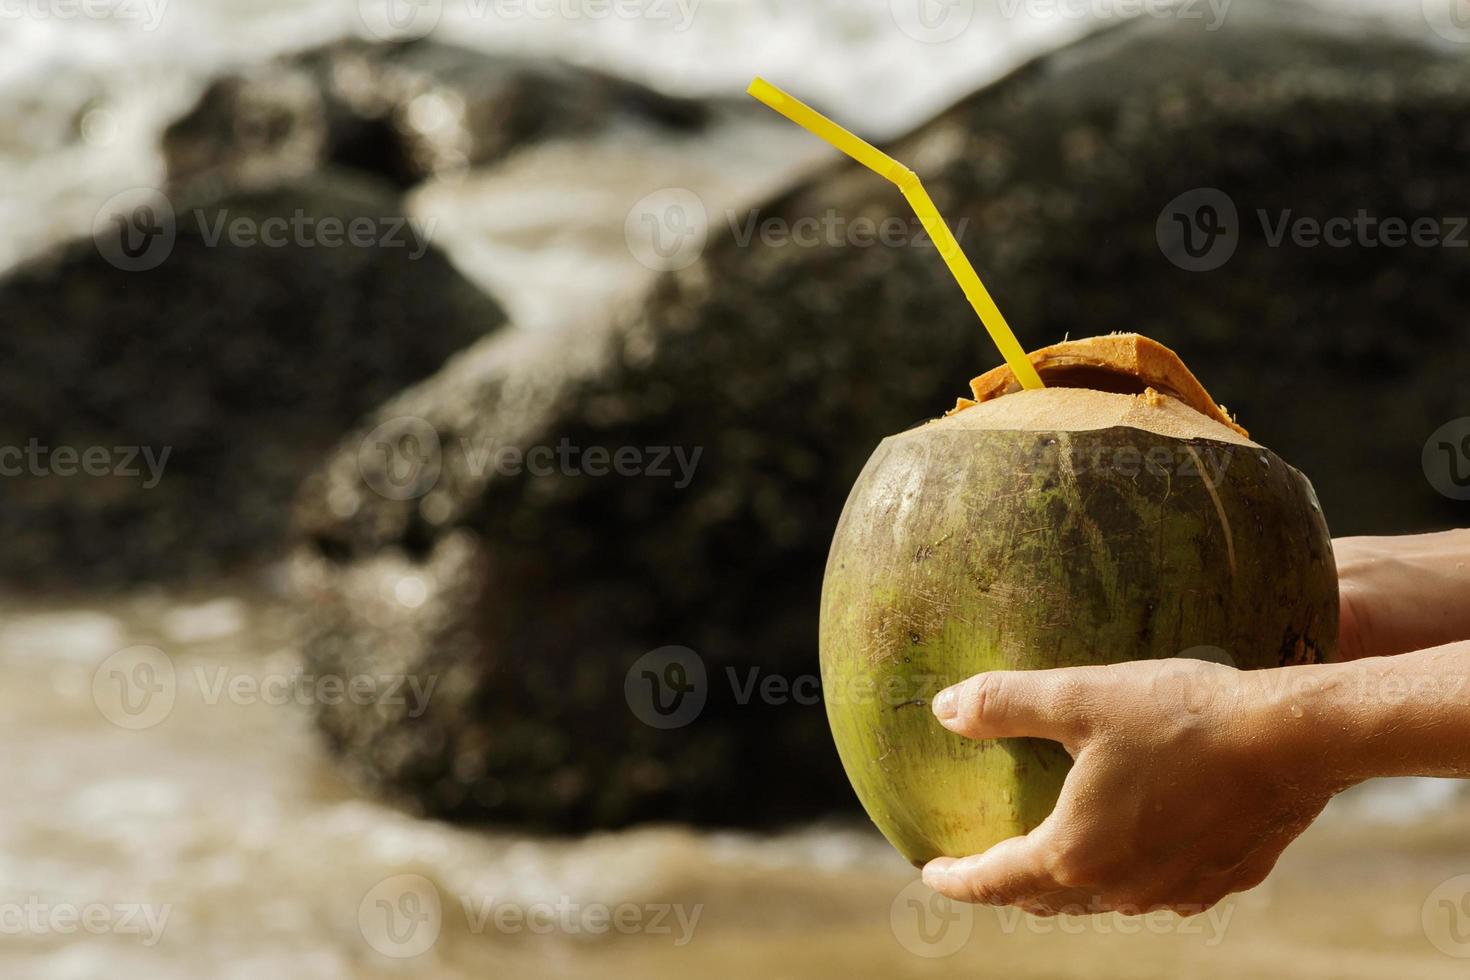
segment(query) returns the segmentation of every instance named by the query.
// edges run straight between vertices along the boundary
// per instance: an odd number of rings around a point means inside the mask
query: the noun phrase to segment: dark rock
[[[817,602],[828,541],[851,482],[880,437],[944,410],[997,357],[932,247],[844,243],[814,247],[714,234],[698,264],[659,280],[640,312],[580,336],[495,338],[376,412],[309,483],[299,505],[301,589],[316,630],[306,649],[311,671],[410,674],[439,683],[424,714],[393,707],[322,706],[319,724],[352,773],[429,812],[569,829],[654,818],[749,824],[851,806],[820,707],[740,696],[725,671],[795,680],[815,674]],[[1132,329],[1171,344],[1256,435],[1312,476],[1336,532],[1409,531],[1465,521],[1465,506],[1439,497],[1420,474],[1420,450],[1429,432],[1470,405],[1470,353],[1462,341],[1470,288],[1466,248],[1271,247],[1255,211],[1324,218],[1370,212],[1406,218],[1469,215],[1470,62],[1351,22],[1235,3],[1222,31],[1205,32],[1198,21],[1144,18],[1037,61],[934,118],[891,149],[919,172],[1028,348],[1073,336]],[[559,446],[702,449],[694,479],[503,472],[471,451]],[[697,650],[709,678],[704,712],[688,726],[664,732],[641,723],[624,698],[624,677],[641,654],[670,643]],[[1156,228],[1172,198],[1208,186],[1226,192],[1241,215],[1236,253],[1215,271],[1187,271],[1166,257]],[[901,197],[882,180],[844,161],[760,209],[762,220],[908,217]],[[420,437],[395,453],[395,433]]]
[[[121,584],[139,579],[181,580],[221,572],[240,562],[280,553],[294,490],[305,473],[364,411],[441,366],[447,357],[503,323],[503,313],[425,241],[427,230],[400,225],[401,205],[391,188],[330,172],[313,180],[201,202],[173,204],[173,222],[154,210],[157,227],[177,230],[171,250],[163,236],[138,257],[143,269],[102,250],[105,238],[79,240],[0,278],[0,367],[0,444],[6,469],[0,507],[0,576],[13,586]],[[224,233],[219,222],[260,224],[270,218],[299,221],[302,232],[268,228],[276,247]],[[336,244],[329,221],[370,220],[374,245]],[[98,446],[108,453],[106,475],[88,474],[63,446],[80,453]],[[38,465],[14,455],[34,444]]]
[[[640,85],[587,69],[503,55],[490,55],[428,40],[375,43],[346,39],[292,55],[213,81],[192,110],[165,131],[164,146],[171,181],[178,185],[206,178],[232,185],[304,175],[326,165],[356,168],[406,187],[432,175],[495,161],[515,149],[549,137],[585,134],[630,121],[675,130],[697,130],[709,111],[703,103],[666,96]]]

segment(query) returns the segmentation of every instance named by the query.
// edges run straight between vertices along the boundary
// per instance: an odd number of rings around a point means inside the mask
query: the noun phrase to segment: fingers
[[[954,900],[997,906],[1014,906],[1033,915],[1050,916],[1060,913],[1083,915],[1100,911],[1093,896],[1082,890],[1068,886],[1057,880],[1044,857],[1047,848],[1041,833],[1034,832],[1029,836],[1012,838],[998,844],[982,854],[958,859],[945,857],[933,859],[923,868],[923,881],[932,889]]]
[[[962,858],[938,857],[923,868],[923,880],[930,888],[954,900],[989,905],[1010,905],[1034,914],[1086,915],[1106,912],[1139,915],[1166,909],[1185,917],[1203,913],[1230,894],[1257,886],[1272,869],[1282,848],[1272,847],[1257,853],[1246,853],[1249,847],[1230,848],[1244,856],[1223,866],[1205,860],[1194,850],[1169,857],[1119,847],[1119,834],[1095,826],[1096,803],[1099,787],[1085,753],[1070,773],[1055,811],[1028,835],[1005,840],[980,854]],[[1124,793],[1107,790],[1102,797],[1120,798]],[[1085,824],[1078,821],[1081,813],[1093,814]]]
[[[1135,916],[1166,909],[1185,917],[1203,913],[1230,894],[1251,886],[1233,876],[1214,876],[1193,881],[1187,869],[1172,868],[1165,875],[1168,885],[1148,884],[1130,880],[1113,883],[1073,884],[1064,870],[1052,870],[1054,863],[1044,861],[1045,846],[1032,836],[1007,839],[983,854],[959,859],[946,857],[933,859],[922,869],[925,885],[953,900],[995,906],[1013,906],[1034,915],[1089,915],[1112,912]]]
[[[992,905],[1030,904],[1061,887],[1046,869],[1038,842],[1031,836],[1007,839],[980,854],[962,858],[939,857],[932,860],[923,868],[923,880],[928,887],[954,900]]]
[[[1045,670],[1017,671],[995,671],[977,675],[942,691],[935,697],[932,706],[935,715],[947,729],[970,738],[1033,737],[1052,739],[1070,747],[1082,731],[1081,694],[1092,682],[1093,673],[1087,668],[1061,668]]]

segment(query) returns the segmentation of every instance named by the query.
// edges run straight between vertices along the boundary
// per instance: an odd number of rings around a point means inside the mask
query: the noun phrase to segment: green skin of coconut
[[[1053,809],[1072,760],[1058,743],[1036,739],[970,740],[944,730],[933,718],[928,703],[939,690],[980,672],[1090,665],[1184,656],[1253,669],[1321,661],[1337,645],[1337,582],[1328,528],[1309,480],[1268,450],[1249,442],[1173,436],[1125,425],[1082,431],[966,428],[962,413],[883,440],[856,481],[837,527],[825,575],[821,614],[821,669],[829,721],[846,773],[872,820],[905,857],[920,868],[933,857],[970,855],[1036,827]]]

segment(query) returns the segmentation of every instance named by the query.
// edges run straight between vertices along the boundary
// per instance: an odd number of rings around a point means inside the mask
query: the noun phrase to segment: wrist
[[[1251,724],[1269,735],[1281,758],[1276,761],[1285,771],[1336,792],[1375,776],[1470,776],[1470,686],[1470,641],[1393,656],[1368,658],[1359,661],[1248,672],[1260,692]]]
[[[1393,655],[1470,638],[1470,606],[1462,600],[1470,586],[1470,529],[1408,536],[1339,538],[1333,542],[1341,600],[1339,660]]]
[[[1247,672],[1253,692],[1245,721],[1253,743],[1270,747],[1263,751],[1269,765],[1300,786],[1333,795],[1376,774],[1361,748],[1377,721],[1363,706],[1364,679],[1358,662],[1295,666]]]

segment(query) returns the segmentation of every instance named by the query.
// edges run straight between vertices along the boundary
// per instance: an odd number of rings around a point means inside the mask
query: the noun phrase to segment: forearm
[[[1253,720],[1269,738],[1275,739],[1291,757],[1283,762],[1297,772],[1310,772],[1327,780],[1335,791],[1370,778],[1384,776],[1470,777],[1470,642],[1459,642],[1389,657],[1375,657],[1341,663],[1260,672],[1262,713]]]
[[[1470,639],[1470,529],[1397,537],[1353,537],[1334,540],[1341,598],[1342,639],[1339,660],[1395,655]]]

